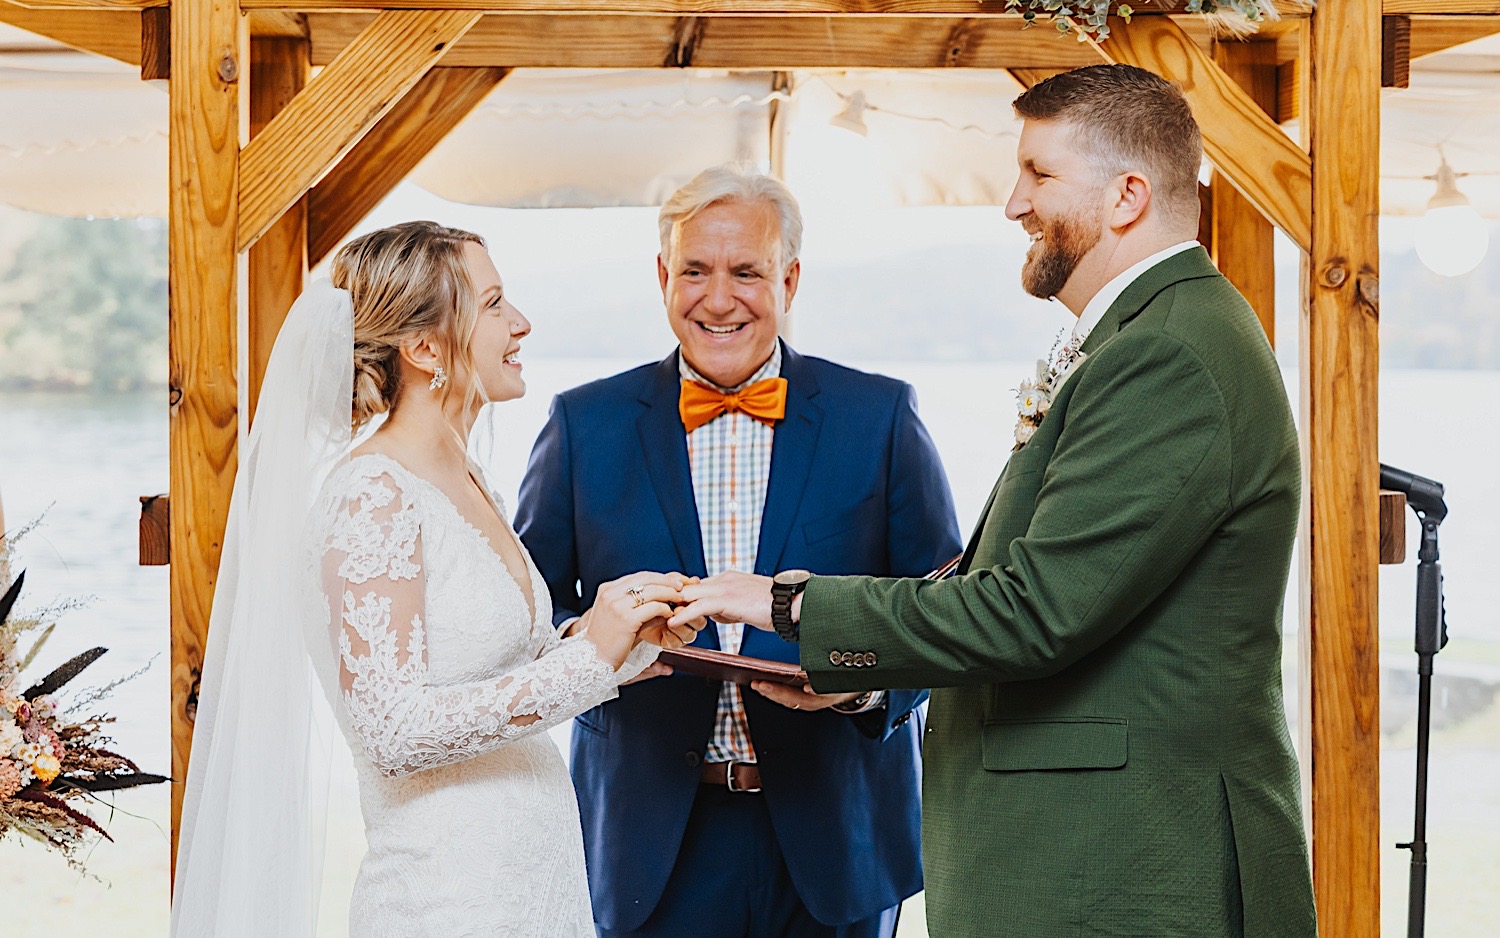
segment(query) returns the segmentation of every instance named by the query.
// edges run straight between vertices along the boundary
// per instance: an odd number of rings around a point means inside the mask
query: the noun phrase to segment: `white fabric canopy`
[[[1021,89],[1007,73],[976,70],[795,72],[788,91],[772,92],[772,73],[693,70],[519,70],[504,81],[415,170],[412,181],[448,200],[490,206],[537,208],[654,205],[700,169],[726,160],[749,160],[768,167],[772,156],[771,108],[779,108],[781,171],[799,197],[889,205],[1003,205],[1014,181],[1016,129],[1009,104]],[[16,37],[26,37],[33,51],[0,52],[0,201],[36,212],[83,216],[165,215],[167,191],[167,97],[163,87],[140,81],[136,69],[94,56],[64,51],[13,28],[0,25],[0,49],[17,47]],[[1421,215],[1432,195],[1440,148],[1459,176],[1459,186],[1483,215],[1500,219],[1500,42],[1499,35],[1413,62],[1411,89],[1384,91],[1382,114],[1382,212],[1391,215]],[[828,123],[859,92],[867,102],[865,137]]]

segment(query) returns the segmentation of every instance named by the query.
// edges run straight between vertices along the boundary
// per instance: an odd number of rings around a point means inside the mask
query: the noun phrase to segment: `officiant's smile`
[[[797,286],[801,266],[795,259],[786,264],[786,220],[778,219],[776,210],[766,202],[727,201],[711,205],[663,232],[663,250],[658,259],[658,271],[669,321],[689,365],[721,388],[735,388],[749,379],[770,358]]]

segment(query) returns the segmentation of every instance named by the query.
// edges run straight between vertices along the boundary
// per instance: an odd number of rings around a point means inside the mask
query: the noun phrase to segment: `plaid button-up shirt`
[[[755,568],[759,535],[768,486],[774,429],[744,414],[737,412],[723,414],[686,435],[692,480],[700,526],[706,572],[711,576],[731,569],[752,572]],[[714,730],[706,751],[706,762],[756,762],[739,685],[725,682],[721,688]],[[741,623],[717,623],[721,651],[739,653],[745,626]],[[735,391],[752,383],[780,376],[782,353],[779,341],[770,359],[740,387],[720,390]],[[682,379],[716,386],[698,373],[679,354],[679,369]]]

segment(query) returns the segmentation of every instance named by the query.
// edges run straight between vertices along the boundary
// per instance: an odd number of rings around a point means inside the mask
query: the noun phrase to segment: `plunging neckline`
[[[476,466],[466,459],[466,474],[475,485],[500,522],[503,530],[515,546],[530,588],[530,597],[488,536],[467,518],[448,494],[433,482],[417,474],[393,457],[383,453],[372,452],[350,457],[349,464],[361,459],[384,460],[397,468],[403,474],[430,489],[447,505],[461,526],[471,532],[481,542],[488,553],[495,561],[516,590],[528,612],[528,619],[534,632],[538,624],[539,608],[537,602],[537,577],[518,536],[486,487],[475,474]]]

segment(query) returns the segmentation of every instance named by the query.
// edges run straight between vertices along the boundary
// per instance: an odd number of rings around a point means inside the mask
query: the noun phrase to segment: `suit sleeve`
[[[1064,414],[1055,410],[1049,418],[1067,420],[1044,472],[1029,529],[1009,544],[1004,563],[939,583],[863,577],[814,577],[806,590],[801,613],[801,660],[816,690],[827,692],[882,687],[958,686],[1034,679],[1057,673],[1109,639],[1165,591],[1229,513],[1230,443],[1226,409],[1215,380],[1193,350],[1156,331],[1126,331],[1105,345],[1080,373]],[[855,670],[829,663],[834,650],[876,651],[877,664]]]
[[[890,474],[887,491],[887,553],[890,573],[900,576],[921,576],[950,559],[962,548],[950,485],[936,448],[918,413],[915,391],[910,385],[903,385],[896,404],[889,455]],[[873,735],[884,737],[895,731],[927,697],[927,690],[894,690],[887,695],[886,706],[857,716]]]
[[[558,626],[582,613],[584,606],[580,592],[579,573],[567,415],[564,399],[559,395],[553,401],[547,422],[536,440],[520,489],[516,520],[517,533],[532,556],[548,587],[553,606],[553,625]]]

